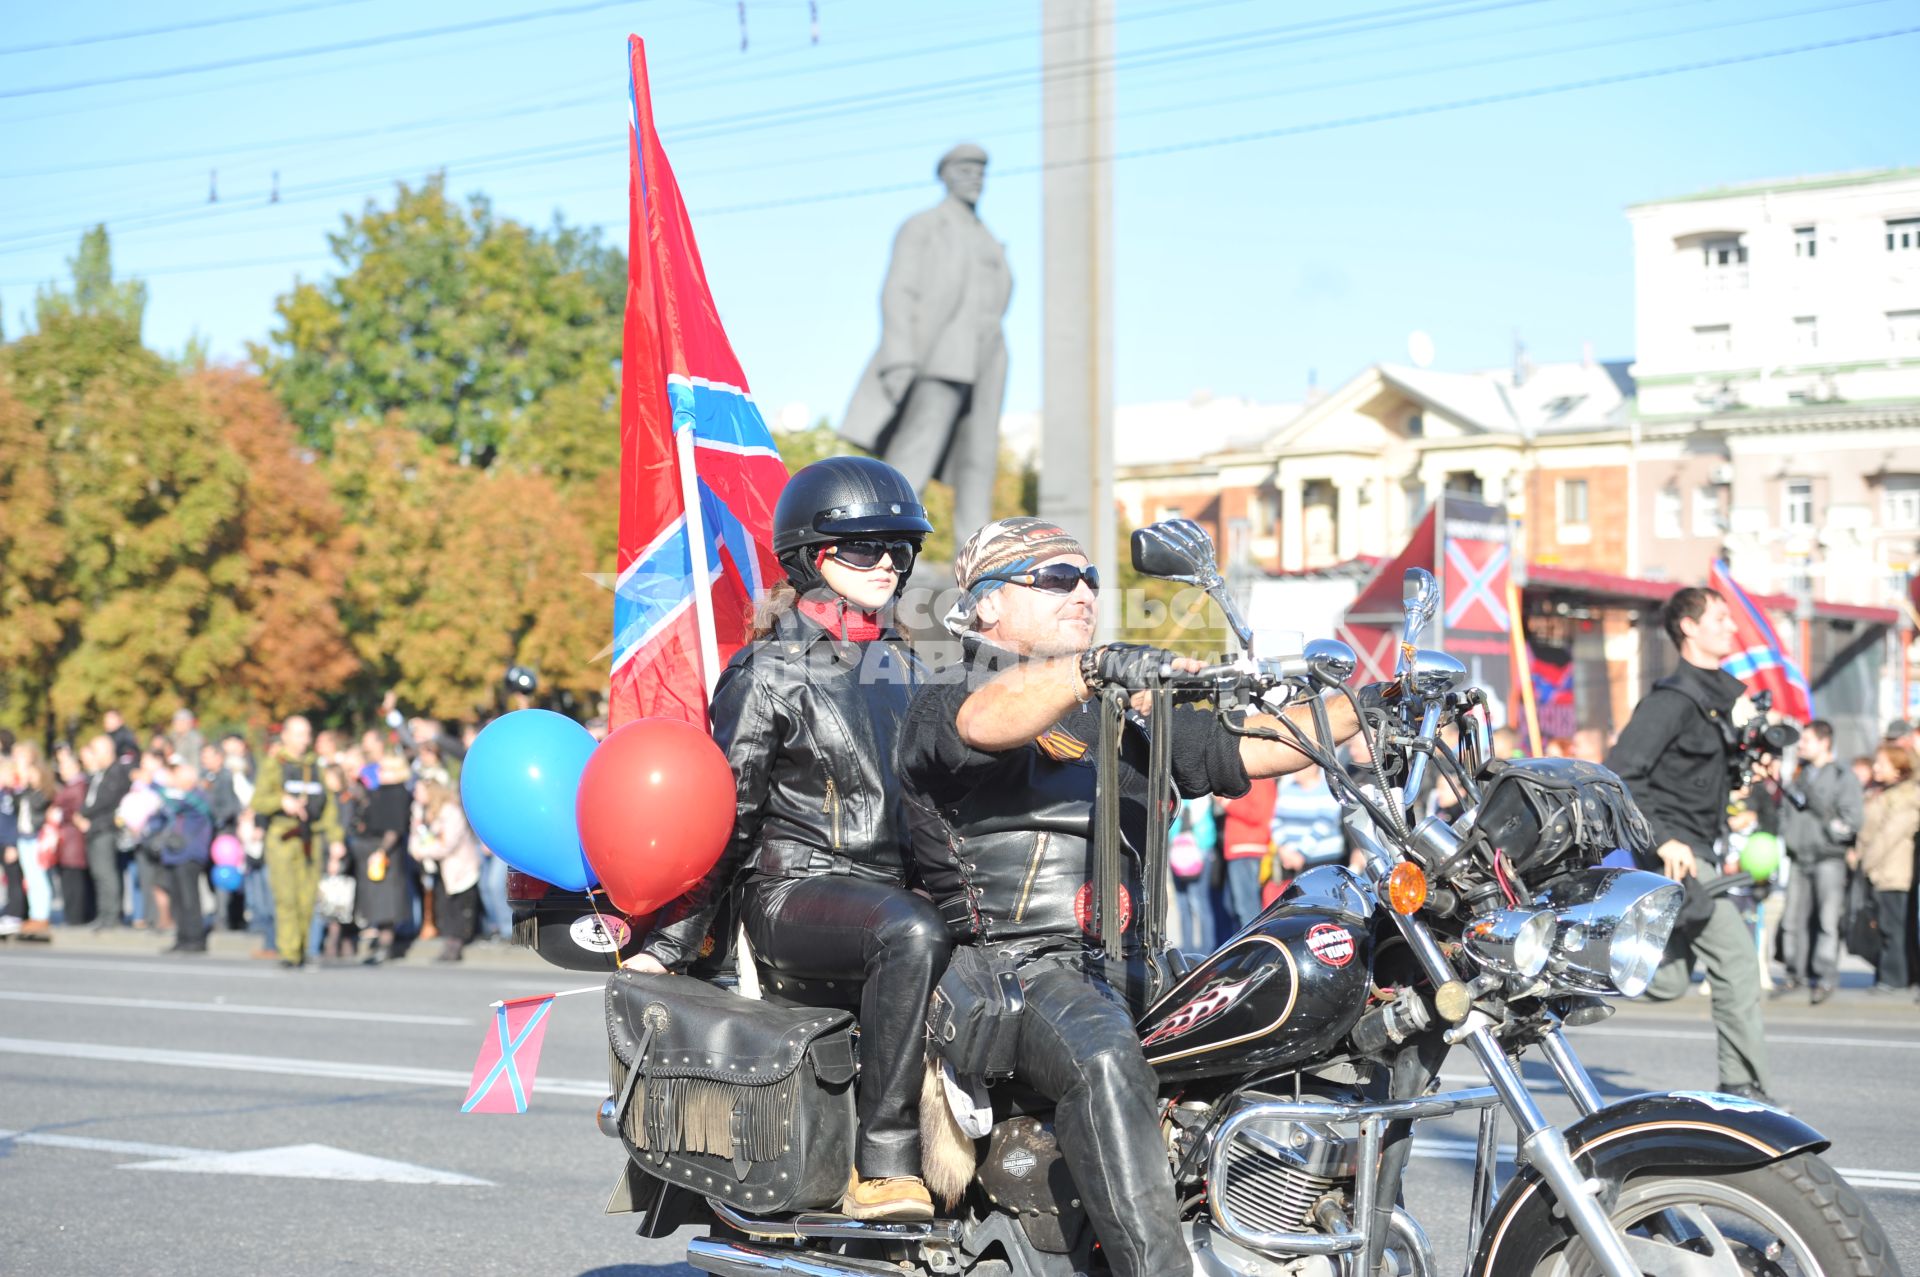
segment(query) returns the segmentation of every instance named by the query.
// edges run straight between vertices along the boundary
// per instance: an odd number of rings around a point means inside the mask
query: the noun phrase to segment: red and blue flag
[[[1570,655],[1563,651],[1532,646],[1530,650],[1530,672],[1537,706],[1543,710],[1552,707],[1571,706],[1575,705],[1575,667]]]
[[[1742,680],[1750,692],[1771,692],[1773,709],[1786,718],[1804,724],[1814,717],[1812,692],[1800,668],[1787,657],[1779,637],[1770,620],[1730,575],[1726,562],[1716,559],[1711,566],[1711,587],[1725,599],[1731,611],[1739,643],[1735,653],[1721,663],[1724,670]]]
[[[528,1108],[551,1007],[557,995],[550,994],[503,1001],[494,1005],[495,1016],[484,1037],[462,1113],[525,1113]]]
[[[639,716],[677,717],[705,728],[708,673],[703,670],[695,607],[696,589],[710,597],[721,663],[747,641],[752,607],[766,588],[783,575],[771,550],[773,511],[788,475],[719,319],[679,187],[655,130],[643,41],[630,36],[630,189],[629,270],[622,367],[619,571],[615,593],[610,719],[615,728]],[[696,583],[675,436],[691,430],[709,579]]]

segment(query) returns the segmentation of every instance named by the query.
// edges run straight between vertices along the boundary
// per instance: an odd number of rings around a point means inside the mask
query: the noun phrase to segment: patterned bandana
[[[956,583],[964,593],[943,618],[946,628],[957,636],[970,631],[978,600],[1007,582],[981,578],[1019,573],[1051,559],[1069,555],[1086,555],[1079,542],[1053,522],[1036,517],[1022,516],[992,522],[975,532],[957,554],[955,565]]]

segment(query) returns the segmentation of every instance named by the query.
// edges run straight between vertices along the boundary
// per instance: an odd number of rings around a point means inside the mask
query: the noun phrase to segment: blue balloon
[[[460,774],[461,797],[468,821],[479,838],[510,866],[562,889],[581,892],[597,882],[579,839],[574,807],[581,776],[596,743],[590,733],[574,720],[548,710],[528,709],[505,714],[482,729],[466,756]]]
[[[219,891],[232,892],[241,890],[244,884],[244,873],[237,865],[214,865],[211,872],[211,880],[214,887]]]

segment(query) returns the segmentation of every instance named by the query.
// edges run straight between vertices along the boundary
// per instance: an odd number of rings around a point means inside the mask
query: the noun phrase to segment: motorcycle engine
[[[1361,1145],[1357,1131],[1350,1134],[1327,1122],[1286,1119],[1253,1121],[1241,1129],[1213,1166],[1208,1192],[1217,1216],[1222,1205],[1241,1228],[1272,1232],[1319,1232],[1313,1221],[1315,1207],[1331,1194],[1345,1207],[1349,1204]],[[1241,1105],[1285,1100],[1280,1096],[1247,1091]]]

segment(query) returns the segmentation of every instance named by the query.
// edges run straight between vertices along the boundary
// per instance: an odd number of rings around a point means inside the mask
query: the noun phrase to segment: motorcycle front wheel
[[[1611,1216],[1626,1239],[1629,1253],[1645,1274],[1681,1277],[1819,1277],[1849,1273],[1862,1277],[1900,1277],[1901,1268],[1881,1228],[1857,1193],[1818,1156],[1802,1154],[1771,1165],[1740,1172],[1672,1174],[1651,1172],[1629,1176],[1621,1188]],[[1599,1271],[1586,1245],[1561,1219],[1547,1236],[1539,1237],[1532,1261],[1500,1266],[1504,1271],[1544,1277],[1594,1277]]]

